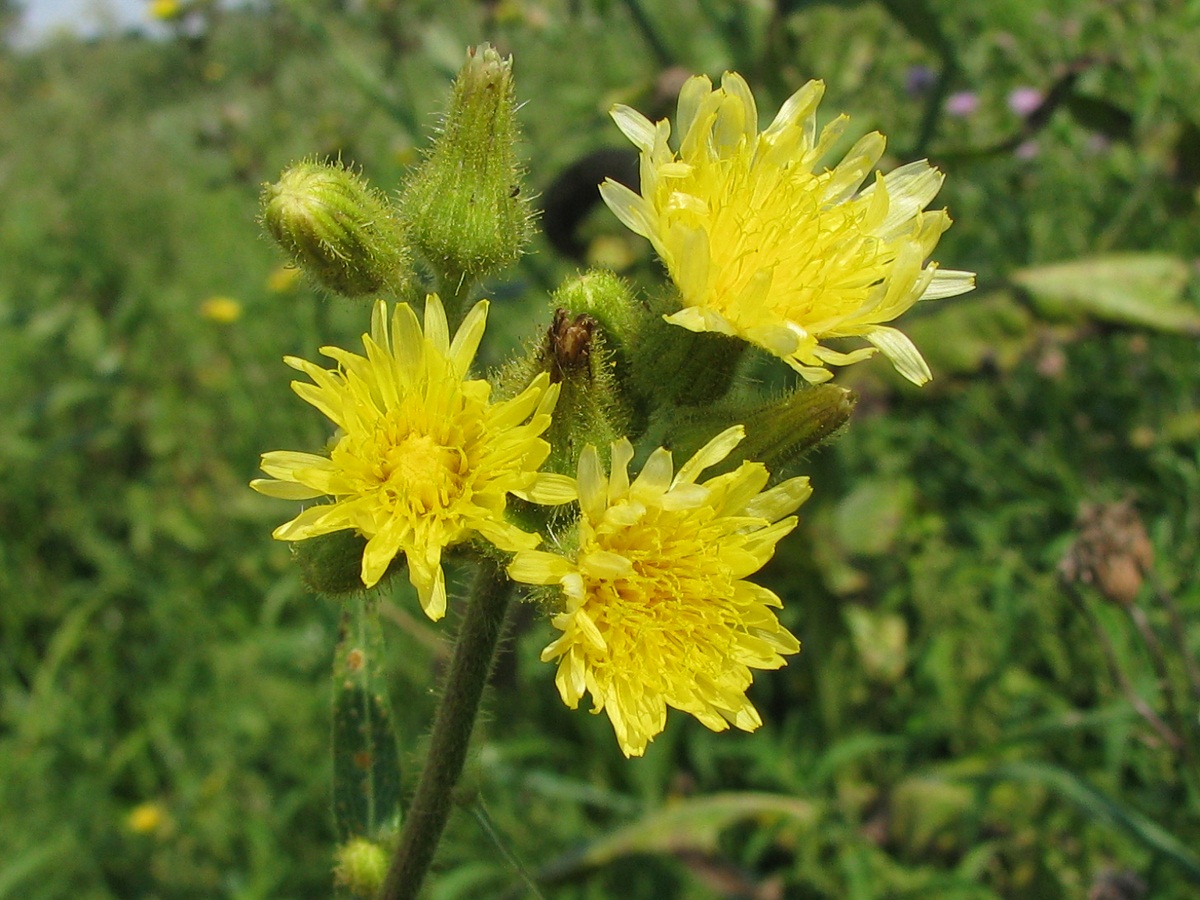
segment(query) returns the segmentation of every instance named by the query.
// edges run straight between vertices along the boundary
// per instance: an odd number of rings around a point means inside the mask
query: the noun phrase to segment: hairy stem
[[[512,586],[495,561],[482,559],[464,617],[459,629],[450,669],[446,677],[440,704],[436,714],[427,758],[380,896],[380,900],[415,900],[431,863],[452,807],[452,793],[462,771],[474,723],[503,628]]]

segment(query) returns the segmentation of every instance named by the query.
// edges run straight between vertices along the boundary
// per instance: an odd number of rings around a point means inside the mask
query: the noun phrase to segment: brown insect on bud
[[[585,368],[589,365],[593,333],[598,321],[588,314],[580,314],[571,319],[569,311],[559,307],[555,312],[553,320],[547,334],[551,365],[551,378],[553,382],[561,382],[565,374]]]

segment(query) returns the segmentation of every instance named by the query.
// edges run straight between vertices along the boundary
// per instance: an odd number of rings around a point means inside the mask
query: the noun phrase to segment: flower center
[[[694,511],[688,516],[652,510],[640,524],[608,535],[598,535],[601,549],[624,556],[632,563],[633,572],[603,585],[598,592],[608,598],[599,617],[614,629],[629,626],[634,633],[643,628],[658,629],[688,628],[692,614],[682,611],[732,590],[732,581],[720,562],[717,548]]]
[[[392,503],[403,503],[414,513],[425,513],[448,506],[461,492],[466,460],[462,452],[457,448],[443,446],[427,434],[409,434],[396,443],[382,449],[379,467],[382,492]]]

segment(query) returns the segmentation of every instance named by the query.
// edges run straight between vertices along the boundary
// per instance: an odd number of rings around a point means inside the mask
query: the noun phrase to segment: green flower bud
[[[365,589],[361,576],[362,558],[367,540],[354,530],[346,529],[291,543],[293,555],[300,569],[303,583],[312,592],[337,599],[345,599],[362,594]],[[390,565],[380,584],[404,567],[405,558],[401,553]]]
[[[839,385],[825,384],[812,386],[805,385],[776,398],[742,411],[737,421],[743,423],[746,429],[746,438],[737,449],[743,458],[763,462],[773,474],[777,474],[804,458],[807,454],[836,437],[849,420],[857,401],[857,394]]]
[[[271,235],[298,266],[323,287],[344,296],[355,297],[383,291],[400,292],[408,281],[410,266],[401,223],[385,195],[369,186],[365,179],[338,163],[302,161],[285,170],[277,183],[265,186],[262,195],[263,223]]]
[[[579,313],[560,307],[555,310],[552,324],[528,349],[525,356],[507,365],[497,378],[497,392],[502,396],[515,396],[539,374],[549,372],[552,382],[559,384],[559,396],[550,427],[542,436],[551,444],[551,451],[542,471],[571,475],[576,473],[579,454],[588,443],[605,449],[621,437],[635,433],[631,427],[632,411],[618,377],[618,364],[605,330],[598,319],[587,313]],[[530,507],[535,519],[522,518],[522,527],[540,529],[542,522],[534,520],[553,512],[555,507]],[[517,501],[509,511],[519,515],[523,505]]]
[[[381,846],[363,838],[354,838],[336,850],[335,881],[350,891],[355,897],[370,898],[377,896],[383,884],[388,865],[388,856]]]
[[[580,452],[588,444],[604,449],[631,432],[631,414],[617,374],[618,368],[599,320],[587,313],[575,314],[559,307],[542,345],[542,370],[550,371],[552,380],[560,384],[560,394],[551,426],[543,436],[551,443],[551,453],[544,467],[549,471],[570,475],[576,472]]]
[[[432,150],[404,188],[400,201],[411,239],[433,269],[456,293],[464,282],[471,282],[515,263],[531,234],[530,212],[520,193],[521,170],[514,150],[518,132],[511,58],[504,59],[486,43],[471,50],[453,86],[450,106]]]
[[[744,424],[746,436],[725,463],[731,467],[746,459],[765,463],[772,476],[777,476],[818,447],[834,438],[848,422],[857,399],[853,392],[837,385],[802,386],[771,400],[727,401],[702,411],[688,412],[667,429],[668,441],[680,458],[685,458],[705,444],[713,435],[734,424]]]
[[[553,295],[552,307],[565,309],[575,314],[587,314],[599,322],[612,349],[623,357],[628,357],[629,348],[636,345],[650,318],[650,314],[645,304],[635,298],[628,284],[610,270],[593,269],[563,284]]]

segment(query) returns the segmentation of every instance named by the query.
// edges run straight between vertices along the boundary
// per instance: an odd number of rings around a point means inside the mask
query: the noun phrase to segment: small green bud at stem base
[[[338,848],[336,858],[335,879],[337,883],[346,887],[357,898],[372,898],[377,895],[386,875],[388,860],[388,856],[384,849],[377,844],[362,838],[355,838]]]
[[[684,414],[667,432],[672,447],[682,457],[690,455],[710,439],[712,435],[731,425],[743,423],[747,435],[723,465],[732,466],[744,459],[762,462],[775,477],[817,448],[833,439],[848,422],[857,399],[853,392],[835,384],[802,387],[770,400],[727,401],[705,410],[695,409]]]

